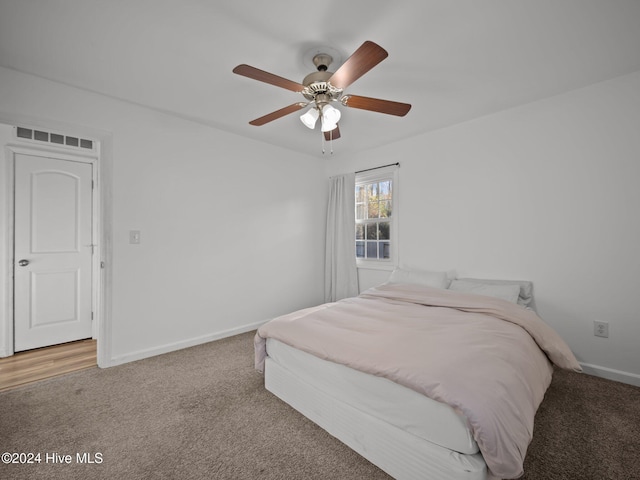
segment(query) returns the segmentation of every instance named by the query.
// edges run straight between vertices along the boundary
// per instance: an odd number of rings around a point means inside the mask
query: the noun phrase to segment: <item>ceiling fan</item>
[[[245,64],[239,65],[233,69],[234,73],[296,92],[301,93],[307,101],[295,103],[248,122],[252,125],[260,126],[311,105],[310,109],[299,118],[308,127],[313,129],[319,117],[321,121],[321,129],[326,140],[333,140],[341,137],[338,122],[342,113],[330,104],[339,101],[343,106],[399,116],[405,116],[411,108],[410,104],[348,94],[343,94],[345,89],[388,56],[388,52],[374,42],[366,41],[333,73],[327,70],[333,59],[331,55],[321,52],[313,57],[313,62],[318,70],[306,76],[301,84]]]

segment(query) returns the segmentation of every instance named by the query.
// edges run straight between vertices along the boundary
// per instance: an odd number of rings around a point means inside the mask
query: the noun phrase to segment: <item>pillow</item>
[[[463,281],[478,283],[486,285],[519,285],[519,297],[517,303],[526,307],[530,307],[533,299],[533,285],[531,281],[509,280],[479,279],[472,278],[461,278],[457,280],[465,280]]]
[[[448,288],[452,290],[469,293],[494,297],[513,303],[518,303],[518,301],[520,290],[520,286],[516,284],[511,285],[489,284],[463,280],[453,280]]]
[[[440,272],[400,269],[402,268],[396,268],[391,274],[387,283],[400,283],[415,284],[438,288],[445,289],[448,287],[449,283],[447,272]]]

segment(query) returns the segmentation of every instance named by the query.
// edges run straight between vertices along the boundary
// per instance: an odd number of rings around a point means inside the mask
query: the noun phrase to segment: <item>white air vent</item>
[[[30,140],[38,143],[42,143],[88,151],[95,151],[96,143],[94,140],[87,139],[56,133],[49,132],[37,129],[22,127],[14,127],[14,132],[17,139]]]

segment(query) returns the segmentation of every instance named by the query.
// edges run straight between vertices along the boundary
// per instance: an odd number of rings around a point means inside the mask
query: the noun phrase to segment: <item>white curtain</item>
[[[344,298],[358,296],[358,281],[355,253],[355,174],[351,173],[331,178],[327,214],[325,272],[325,302],[333,302]]]

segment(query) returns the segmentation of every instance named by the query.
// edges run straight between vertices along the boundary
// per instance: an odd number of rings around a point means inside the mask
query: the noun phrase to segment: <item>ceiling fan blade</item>
[[[251,121],[250,124],[256,126],[261,126],[267,123],[280,118],[289,114],[297,111],[307,106],[309,103],[296,103],[270,113],[264,116]]]
[[[345,89],[359,78],[370,70],[388,56],[388,52],[378,45],[370,41],[365,41],[339,68],[330,78],[329,81],[332,85],[338,88]]]
[[[339,127],[338,125],[334,130],[326,132],[324,132],[324,137],[326,141],[335,140],[341,137]]]
[[[241,64],[233,69],[233,73],[270,84],[296,92],[300,92],[305,88],[302,84],[295,82],[245,64]]]
[[[345,95],[341,100],[342,104],[348,107],[366,110],[399,116],[405,116],[411,108],[410,104],[360,96],[352,95]]]

